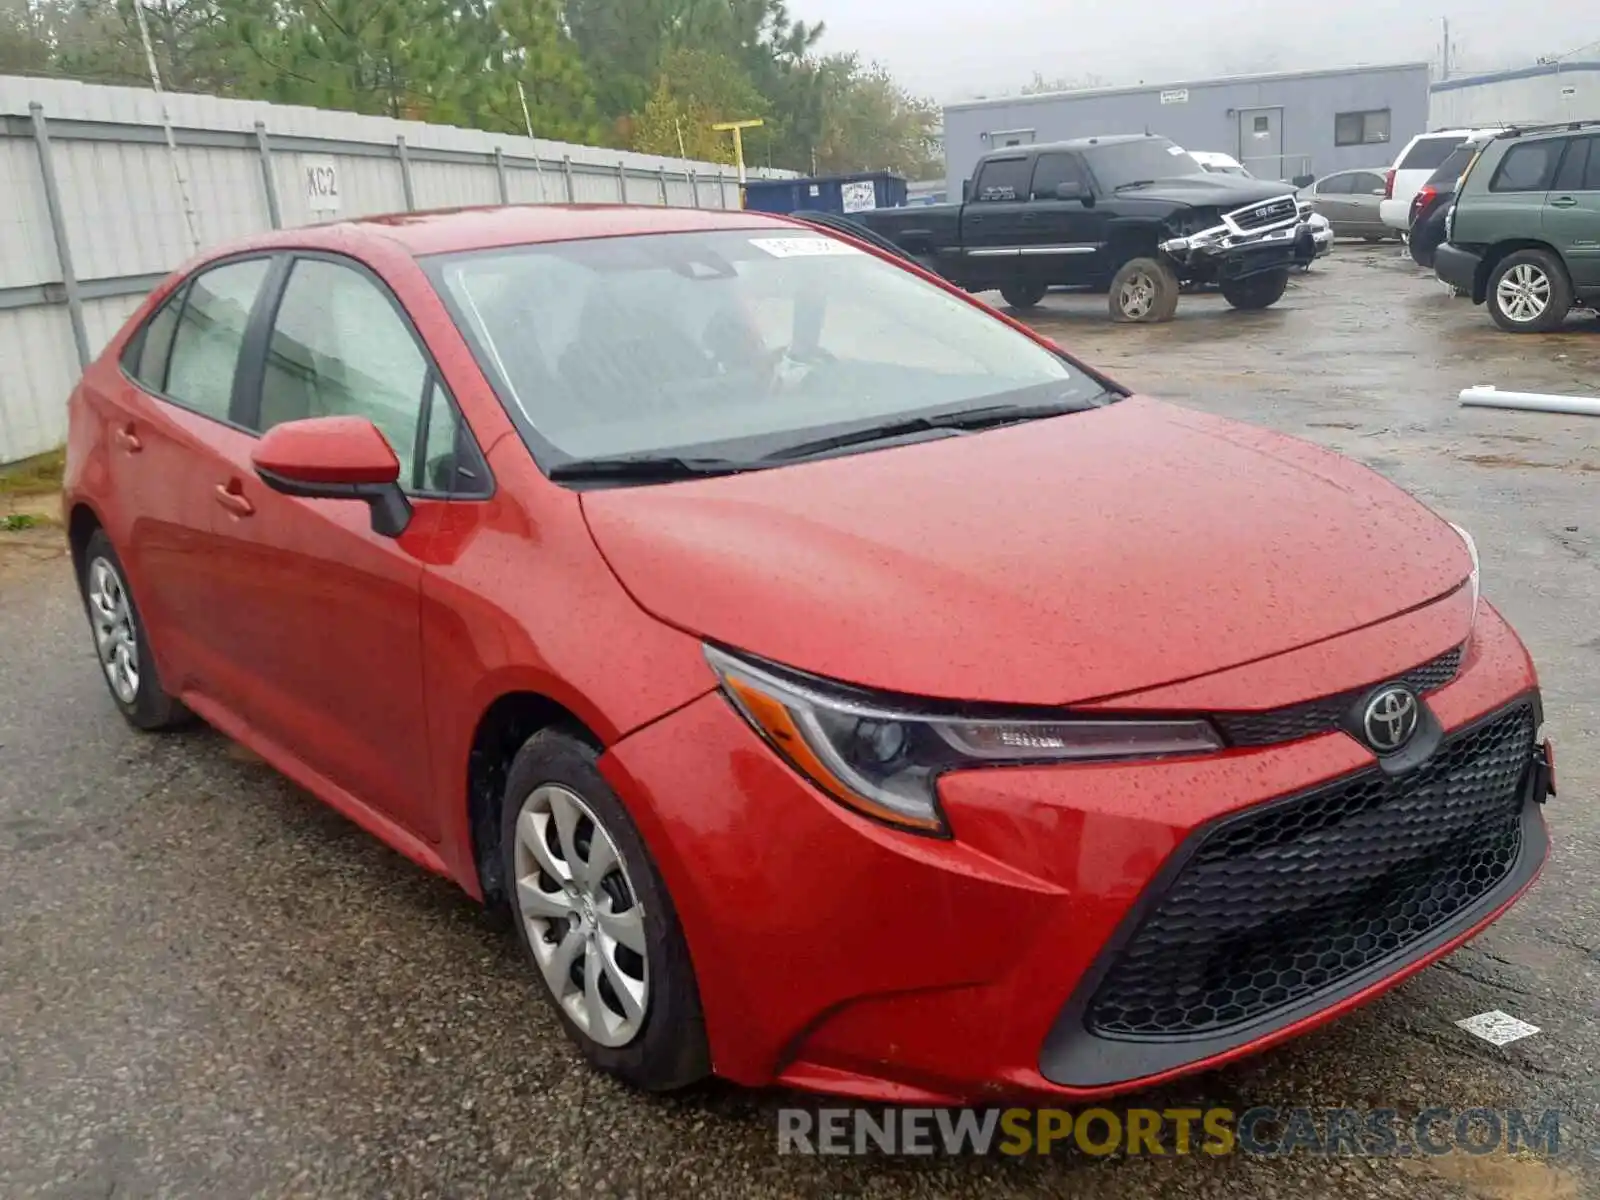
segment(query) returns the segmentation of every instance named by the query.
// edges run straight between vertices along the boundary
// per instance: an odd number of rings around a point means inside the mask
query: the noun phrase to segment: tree
[[[678,49],[666,55],[653,92],[634,124],[632,145],[643,152],[674,156],[684,153],[691,158],[731,164],[735,159],[730,134],[712,129],[715,123],[752,118],[766,118],[771,106],[733,57],[710,50]],[[763,128],[745,130],[744,143],[747,160],[762,161],[769,133]]]
[[[938,133],[940,110],[931,102],[908,94],[880,64],[862,65],[854,54],[831,56],[820,65],[822,100],[822,132],[815,148],[816,170],[827,174],[871,170],[891,170],[915,181],[943,174]]]
[[[52,66],[53,50],[48,33],[40,14],[27,0],[0,0],[0,73],[31,73],[47,71]]]
[[[481,4],[466,19],[476,30],[462,32],[481,41],[487,52],[475,85],[465,90],[471,122],[485,128],[524,132],[530,123],[535,135],[558,140],[592,142],[606,140],[590,74],[562,17],[559,0],[499,0],[492,4]],[[526,102],[527,122],[522,110]]]

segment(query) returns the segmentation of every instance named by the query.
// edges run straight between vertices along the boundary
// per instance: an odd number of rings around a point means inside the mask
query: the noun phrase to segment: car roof
[[[1049,151],[1081,151],[1097,146],[1121,144],[1146,140],[1167,140],[1156,135],[1136,134],[1119,134],[1086,137],[998,149],[990,152],[991,156],[1021,155]]]
[[[275,232],[216,249],[208,257],[251,249],[290,248],[350,249],[379,240],[396,244],[415,257],[498,247],[610,237],[721,230],[790,227],[798,223],[781,216],[737,210],[710,210],[654,206],[530,204],[463,208],[378,215]]]

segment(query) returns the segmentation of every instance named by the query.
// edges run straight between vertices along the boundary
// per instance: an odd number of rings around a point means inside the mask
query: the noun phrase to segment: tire
[[[1038,306],[1047,292],[1047,284],[1036,281],[1017,281],[1004,285],[1000,290],[1002,295],[1008,306],[1016,310],[1029,310]]]
[[[1501,259],[1490,275],[1486,288],[1486,302],[1493,320],[1503,330],[1516,333],[1538,333],[1555,331],[1564,323],[1573,303],[1573,290],[1562,261],[1548,250],[1527,249],[1514,252]]]
[[[104,529],[96,529],[85,546],[79,580],[80,592],[91,628],[101,674],[120,713],[133,727],[152,732],[176,728],[193,721],[191,712],[164,689],[136,601],[127,582],[125,570]]]
[[[1181,291],[1181,284],[1170,266],[1155,258],[1135,258],[1124,264],[1112,279],[1108,297],[1108,306],[1112,319],[1120,323],[1163,323],[1171,320],[1176,312]]]
[[[688,1087],[710,1074],[710,1057],[694,971],[672,902],[632,819],[596,767],[596,751],[574,735],[555,727],[535,734],[521,747],[510,768],[502,807],[501,850],[510,907],[519,942],[532,961],[537,985],[569,1036],[593,1066],[647,1092]],[[575,860],[587,868],[602,849],[612,864],[591,884],[570,866]],[[591,1004],[587,988],[592,963],[599,1008]],[[608,934],[624,929],[639,939],[635,947]],[[559,972],[564,948],[569,970]]]
[[[1289,272],[1285,269],[1266,272],[1239,280],[1225,280],[1221,285],[1223,296],[1231,306],[1237,309],[1249,311],[1265,309],[1276,303],[1283,296],[1288,284]]]

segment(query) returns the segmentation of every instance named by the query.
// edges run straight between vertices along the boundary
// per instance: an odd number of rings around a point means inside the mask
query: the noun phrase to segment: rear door
[[[1493,230],[1493,238],[1541,238],[1550,236],[1545,227],[1545,218],[1560,211],[1546,206],[1568,140],[1563,138],[1522,139],[1510,145],[1489,178],[1486,195],[1472,197],[1473,227]],[[1463,241],[1472,241],[1471,237],[1464,234]]]
[[[997,285],[1017,277],[1021,246],[1026,236],[1034,156],[1028,153],[990,158],[983,163],[974,182],[970,201],[963,207],[961,236],[964,264],[963,277],[969,282],[980,285]]]
[[[215,688],[225,652],[216,627],[218,584],[211,525],[216,503],[213,484],[223,468],[222,445],[239,435],[236,376],[247,326],[263,296],[273,259],[254,255],[201,268],[156,311],[124,350],[114,400],[110,458],[111,490],[126,512],[124,544],[118,546],[160,653],[165,685],[175,694]]]
[[[1028,205],[1020,220],[1023,236],[1020,246],[1023,270],[1030,275],[1040,275],[1053,284],[1087,283],[1105,270],[1103,248],[1108,218],[1094,206],[1091,181],[1079,154],[1052,151],[1039,154],[1035,164]],[[1077,188],[1082,199],[1060,199],[1058,189],[1063,185]]]
[[[1365,236],[1377,236],[1387,232],[1379,214],[1379,207],[1384,197],[1385,189],[1384,179],[1374,172],[1366,171],[1350,172],[1349,194],[1344,199],[1347,212],[1347,220],[1358,234]]]
[[[405,310],[382,281],[352,259],[305,253],[289,262],[271,319],[254,328],[244,367],[247,391],[244,419],[251,431],[232,442],[227,462],[208,480],[229,502],[214,508],[213,535],[220,587],[219,605],[239,717],[321,776],[422,839],[438,841],[441,815],[433,803],[421,650],[420,587],[427,550],[451,500],[487,484],[487,471]],[[265,487],[250,465],[255,435],[287,421],[335,414],[370,418],[394,448],[414,514],[398,539],[376,534],[364,503],[288,497]]]
[[[1333,227],[1336,234],[1343,236],[1352,236],[1350,226],[1352,215],[1349,204],[1350,190],[1353,184],[1353,172],[1340,172],[1329,175],[1318,181],[1315,187],[1314,209],[1325,217]]]
[[[1600,290],[1600,137],[1588,136],[1569,139],[1544,207],[1543,222],[1545,235],[1565,259],[1574,284],[1581,291]]]

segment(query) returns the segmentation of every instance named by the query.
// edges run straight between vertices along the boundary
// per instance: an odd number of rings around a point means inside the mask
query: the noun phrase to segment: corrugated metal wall
[[[155,96],[149,91],[0,75],[0,464],[50,450],[65,440],[65,400],[81,369],[77,327],[88,355],[97,353],[155,283],[194,252]],[[407,209],[421,209],[497,203],[615,202],[717,208],[738,205],[738,185],[729,167],[354,114],[202,96],[173,95],[167,99],[201,248],[274,227],[285,227]],[[306,168],[320,162],[336,166],[340,199],[338,214],[311,211]],[[48,156],[60,205],[53,221],[43,171]],[[69,281],[58,248],[63,238],[74,271]],[[35,133],[42,124],[48,144],[44,154]]]

